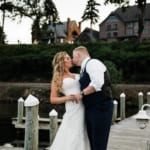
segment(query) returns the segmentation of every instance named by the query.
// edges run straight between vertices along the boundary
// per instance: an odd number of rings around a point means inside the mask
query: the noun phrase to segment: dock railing
[[[49,114],[49,118],[50,119],[46,118],[45,119],[39,118],[38,112],[39,106],[39,102],[37,98],[32,95],[29,95],[25,101],[21,98],[18,101],[17,121],[15,122],[14,123],[16,127],[20,128],[25,128],[25,138],[24,145],[25,149],[30,150],[37,150],[38,144],[38,130],[41,129],[45,129],[49,130],[49,141],[50,145],[51,145],[56,134],[58,128],[58,124],[62,123],[61,122],[61,119],[58,119],[58,113],[53,109]],[[117,121],[121,121],[121,120],[125,119],[126,115],[126,97],[125,93],[121,93],[119,103],[120,101],[120,114],[118,114],[118,101],[116,100],[114,100],[114,107],[112,120],[112,124],[113,124]],[[144,93],[140,92],[138,94],[138,108],[140,109],[144,102],[143,98],[143,94]],[[150,104],[150,92],[147,92],[147,103]],[[45,122],[45,124],[44,126],[40,126],[40,121]],[[25,112],[25,117],[23,117],[24,105],[25,106],[26,114]],[[25,124],[24,127],[21,126],[24,120]]]

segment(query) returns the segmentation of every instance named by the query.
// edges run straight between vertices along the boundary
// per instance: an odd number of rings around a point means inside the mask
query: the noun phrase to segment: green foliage
[[[84,13],[82,17],[82,20],[85,21],[90,20],[90,24],[92,29],[92,25],[97,23],[99,18],[99,14],[98,16],[99,10],[95,8],[101,4],[98,3],[94,0],[88,0],[86,7],[84,11]]]
[[[51,64],[53,57],[57,52],[65,50],[72,56],[72,50],[76,47],[80,45],[76,43],[72,44],[48,45],[0,45],[0,81],[20,81],[43,82],[50,82],[52,75],[52,66]],[[137,47],[135,47],[133,43],[127,42],[121,42],[103,43],[97,42],[99,43],[88,43],[82,44],[88,48],[90,53],[93,58],[97,58],[106,63],[111,73],[113,83],[123,82],[126,83],[146,83],[150,82],[149,73],[150,75],[150,66],[149,68],[150,60],[150,44],[142,44]],[[79,68],[72,68],[72,72],[79,72]]]
[[[9,88],[8,87],[7,93],[4,94],[6,94],[5,97],[10,98],[11,98],[14,99],[12,98],[18,99],[19,97],[19,95],[23,95],[25,88],[26,87],[21,87],[13,86]],[[4,98],[4,95],[3,96]]]
[[[122,71],[121,70],[117,70],[116,66],[113,62],[109,61],[105,60],[107,61],[104,61],[104,63],[107,67],[110,73],[112,83],[120,83],[122,79]]]

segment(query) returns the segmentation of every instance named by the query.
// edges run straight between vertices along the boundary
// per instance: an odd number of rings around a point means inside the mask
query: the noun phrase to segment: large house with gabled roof
[[[47,31],[48,35],[43,35],[42,40],[43,42],[48,43],[74,43],[75,40],[78,35],[80,34],[81,30],[81,25],[80,21],[78,24],[76,21],[72,20],[71,21],[69,17],[67,20],[68,21],[58,23],[51,25],[49,25]]]
[[[124,12],[121,7],[110,13],[110,14],[99,26],[100,30],[99,34],[100,40],[112,41],[115,40],[127,40],[131,38],[136,38],[138,35],[138,22],[139,10],[137,6],[128,6]],[[147,4],[146,6],[144,18],[144,29],[142,34],[142,38],[145,39],[150,39],[150,4]]]

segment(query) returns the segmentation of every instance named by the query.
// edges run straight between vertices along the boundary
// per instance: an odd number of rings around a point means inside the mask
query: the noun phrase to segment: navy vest
[[[91,106],[103,103],[103,101],[110,100],[112,100],[111,82],[108,70],[107,69],[104,73],[104,85],[102,86],[102,90],[97,92],[95,92],[86,96],[83,97],[83,102],[86,107],[91,107]],[[80,81],[80,85],[81,91],[87,87],[91,81],[89,76],[87,72],[86,71],[86,65],[85,68],[83,72],[81,77],[80,78],[79,83]]]

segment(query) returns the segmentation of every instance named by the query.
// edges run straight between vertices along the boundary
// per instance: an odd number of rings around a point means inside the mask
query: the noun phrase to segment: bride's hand
[[[76,96],[74,95],[68,95],[67,97],[67,101],[77,101],[76,98]]]
[[[75,101],[78,103],[82,98],[81,94],[80,93],[78,94],[73,95],[75,96]]]

